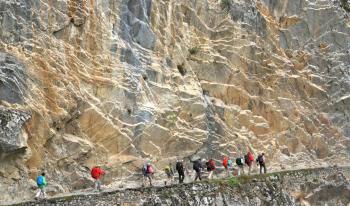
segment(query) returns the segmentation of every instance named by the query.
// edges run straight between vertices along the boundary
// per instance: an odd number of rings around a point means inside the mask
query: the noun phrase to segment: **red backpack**
[[[224,157],[223,162],[223,166],[226,167],[228,166],[228,158],[226,157]]]
[[[151,165],[147,165],[147,174],[153,174],[154,172],[153,167]]]
[[[249,159],[252,163],[254,161],[254,157],[252,153],[249,153],[248,156]]]
[[[215,163],[213,159],[210,159],[209,161],[209,165],[211,169],[211,170],[215,170]]]
[[[102,169],[98,167],[93,167],[91,171],[91,176],[95,179],[99,179],[104,173]]]

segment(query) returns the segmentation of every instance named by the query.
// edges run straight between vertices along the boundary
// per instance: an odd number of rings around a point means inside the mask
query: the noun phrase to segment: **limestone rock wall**
[[[339,1],[319,0],[251,0],[247,1],[191,0],[90,0],[0,0],[0,100],[7,117],[14,110],[30,115],[14,125],[24,138],[25,148],[14,154],[1,155],[0,174],[0,201],[17,197],[28,197],[33,180],[39,171],[46,170],[51,180],[50,191],[54,193],[83,188],[90,184],[88,168],[96,164],[105,164],[110,172],[108,183],[122,174],[130,175],[138,170],[144,159],[151,159],[160,171],[164,164],[179,157],[189,160],[199,157],[220,159],[223,153],[235,157],[249,149],[256,154],[262,151],[267,154],[270,167],[277,169],[302,165],[335,164],[348,162],[350,151],[349,103],[350,73],[349,15]],[[1,133],[0,140],[9,141],[9,137]],[[22,138],[16,134],[10,138]]]

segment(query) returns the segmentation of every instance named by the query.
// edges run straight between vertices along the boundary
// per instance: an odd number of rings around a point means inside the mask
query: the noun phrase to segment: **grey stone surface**
[[[26,82],[27,78],[26,71],[24,65],[15,58],[15,57],[5,53],[0,52],[0,100],[4,100],[10,103],[23,103],[24,98],[27,92],[27,86]]]
[[[147,49],[153,49],[155,45],[156,37],[152,30],[150,26],[150,16],[151,10],[152,0],[132,0],[128,1],[124,0],[122,6],[123,15],[121,17],[121,35],[126,41],[131,43],[133,42],[138,44]]]
[[[242,23],[242,28],[247,30],[256,32],[259,36],[266,37],[267,33],[266,28],[266,21],[261,14],[256,8],[253,0],[250,0],[250,4],[249,2],[244,3],[237,1],[231,1],[230,11],[230,15],[232,19],[232,20],[237,21]]]
[[[23,124],[30,118],[30,114],[21,111],[0,107],[0,153],[7,153],[12,152],[19,149],[27,147],[27,140],[25,136],[21,133],[22,127]]]

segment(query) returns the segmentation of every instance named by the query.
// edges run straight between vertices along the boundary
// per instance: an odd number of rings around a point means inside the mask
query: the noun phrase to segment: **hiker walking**
[[[213,174],[216,168],[215,165],[215,161],[213,159],[209,159],[209,160],[206,164],[208,172],[209,172],[208,179],[212,179]]]
[[[39,190],[35,196],[35,199],[45,199],[46,197],[46,195],[45,188],[47,184],[45,176],[45,172],[41,173],[42,174],[38,176],[36,180],[38,188],[39,188]]]
[[[223,162],[222,163],[225,169],[226,175],[228,178],[230,174],[229,173],[229,168],[231,165],[231,160],[228,160],[230,159],[226,156],[223,157]]]
[[[143,163],[145,164],[142,166],[142,187],[144,187],[146,182],[146,179],[148,179],[147,174],[147,163]]]
[[[258,159],[257,157],[256,162],[259,164],[260,168],[260,174],[262,174],[262,170],[264,169],[264,173],[266,173],[265,158],[265,156],[263,152],[262,154],[258,155]]]
[[[236,157],[236,163],[238,167],[238,175],[242,174],[241,173],[241,170],[243,175],[244,173],[244,161],[242,157],[238,157],[237,159]]]
[[[99,166],[94,166],[91,170],[91,175],[94,180],[95,180],[94,187],[95,190],[101,191],[101,178],[105,175],[105,171]]]
[[[194,181],[196,181],[198,179],[201,181],[202,180],[201,175],[201,171],[203,168],[201,163],[200,160],[195,160],[193,163],[193,170],[196,172]]]
[[[165,180],[165,185],[167,185],[167,181],[170,183],[173,181],[174,171],[173,173],[173,168],[171,163],[169,163],[164,169],[165,172],[167,177],[167,180]]]
[[[250,175],[252,166],[254,159],[254,158],[253,154],[249,151],[248,152],[245,156],[244,159],[245,159],[245,163],[247,164],[249,169],[248,170],[248,175]]]
[[[179,179],[179,183],[183,183],[185,176],[185,171],[183,163],[183,160],[177,160],[176,167],[177,173],[178,171]]]
[[[154,172],[153,166],[152,166],[150,162],[148,162],[145,164],[144,165],[142,169],[143,177],[143,187],[145,184],[146,179],[150,180],[149,181],[150,186],[154,186],[152,184],[152,180]]]

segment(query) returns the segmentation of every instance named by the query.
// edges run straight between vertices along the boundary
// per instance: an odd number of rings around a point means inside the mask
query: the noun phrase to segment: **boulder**
[[[3,107],[0,107],[0,152],[7,153],[15,151],[22,148],[26,148],[27,146],[27,137],[25,132],[23,132],[22,127],[25,122],[29,119],[30,119],[31,115],[26,112],[21,111],[12,109],[8,109]]]

